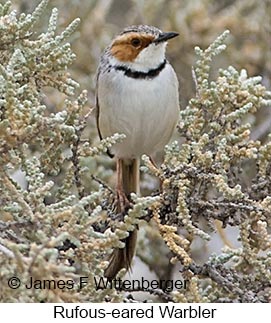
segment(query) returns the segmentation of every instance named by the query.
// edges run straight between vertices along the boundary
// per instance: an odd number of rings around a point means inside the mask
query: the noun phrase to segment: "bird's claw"
[[[116,194],[116,199],[115,203],[117,210],[118,213],[125,214],[131,206],[131,204],[128,198],[125,193],[121,190],[117,189]]]

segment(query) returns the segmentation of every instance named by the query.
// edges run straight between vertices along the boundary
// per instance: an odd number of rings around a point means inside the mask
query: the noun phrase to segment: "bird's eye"
[[[134,38],[131,40],[131,44],[135,47],[137,47],[141,44],[141,40],[138,38]]]

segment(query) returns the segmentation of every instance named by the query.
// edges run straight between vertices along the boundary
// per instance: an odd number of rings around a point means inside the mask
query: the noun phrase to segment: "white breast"
[[[126,137],[122,143],[116,145],[112,151],[118,158],[135,158],[145,154],[150,155],[162,149],[168,142],[177,123],[179,113],[178,84],[177,78],[173,69],[168,63],[158,76],[152,79],[136,79],[124,76],[123,72],[112,69],[110,72],[101,74],[98,83],[98,96],[100,112],[99,121],[99,125],[102,136],[105,137],[118,133],[124,133]]]

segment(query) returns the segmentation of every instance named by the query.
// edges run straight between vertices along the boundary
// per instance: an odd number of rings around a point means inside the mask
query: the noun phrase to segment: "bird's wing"
[[[100,74],[100,70],[98,70],[97,75],[96,82],[95,97],[96,115],[96,122],[98,133],[100,140],[104,139],[103,138],[99,124],[100,110],[99,103],[98,86],[99,78]],[[115,156],[108,150],[107,151],[108,156],[112,158]]]
[[[102,136],[99,125],[100,108],[99,105],[98,90],[98,86],[100,71],[98,70],[97,77],[96,76],[96,81],[95,98],[96,114],[96,122],[98,133],[100,140],[104,139],[102,137]]]

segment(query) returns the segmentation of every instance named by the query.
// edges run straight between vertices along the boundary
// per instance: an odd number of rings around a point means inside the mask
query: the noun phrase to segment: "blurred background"
[[[72,68],[72,75],[81,85],[89,91],[90,101],[94,103],[93,98],[95,86],[95,74],[101,52],[109,44],[113,37],[125,27],[134,24],[150,24],[166,31],[176,31],[180,33],[179,38],[170,43],[168,49],[168,57],[177,72],[180,84],[181,106],[185,106],[194,93],[194,87],[191,75],[191,67],[195,61],[194,46],[205,48],[220,34],[226,29],[230,30],[232,36],[228,40],[228,49],[216,59],[212,68],[217,71],[217,66],[222,68],[232,65],[237,69],[246,68],[249,75],[262,75],[265,86],[270,87],[271,69],[271,0],[137,0],[67,0],[63,1],[57,0],[51,0],[48,7],[48,16],[44,15],[44,25],[39,27],[43,30],[46,25],[52,8],[57,7],[59,11],[59,29],[68,25],[74,19],[80,16],[81,24],[77,33],[71,41],[77,58]],[[13,0],[12,2],[19,12],[29,13],[39,4],[40,0]]]
[[[46,30],[51,10],[55,7],[59,9],[59,20],[58,24],[60,33],[74,18],[80,17],[81,23],[77,31],[70,40],[73,50],[76,54],[77,58],[70,69],[71,75],[81,86],[80,91],[87,88],[89,95],[89,105],[94,107],[95,83],[95,76],[101,53],[111,40],[117,34],[126,26],[136,24],[148,24],[153,25],[165,31],[178,31],[180,36],[173,41],[169,43],[167,51],[168,58],[176,70],[180,85],[180,101],[181,109],[184,109],[188,102],[195,94],[195,87],[193,83],[191,69],[196,59],[193,47],[198,46],[204,49],[210,45],[224,30],[229,29],[231,34],[227,39],[227,50],[215,58],[212,67],[211,77],[216,77],[219,69],[231,65],[239,70],[245,68],[250,76],[262,75],[264,86],[270,89],[271,79],[271,0],[132,0],[64,0],[51,0],[47,9],[48,14],[44,14],[37,28],[40,32]],[[263,108],[250,120],[254,126],[251,136],[255,139],[265,140],[271,126],[271,109]],[[63,109],[64,96],[52,89],[48,89],[47,105],[51,107],[52,111],[58,111]],[[31,13],[38,4],[40,0],[12,0],[13,6],[20,12]],[[94,114],[86,136],[93,142],[97,142],[97,135]],[[106,161],[110,165],[110,161]]]

